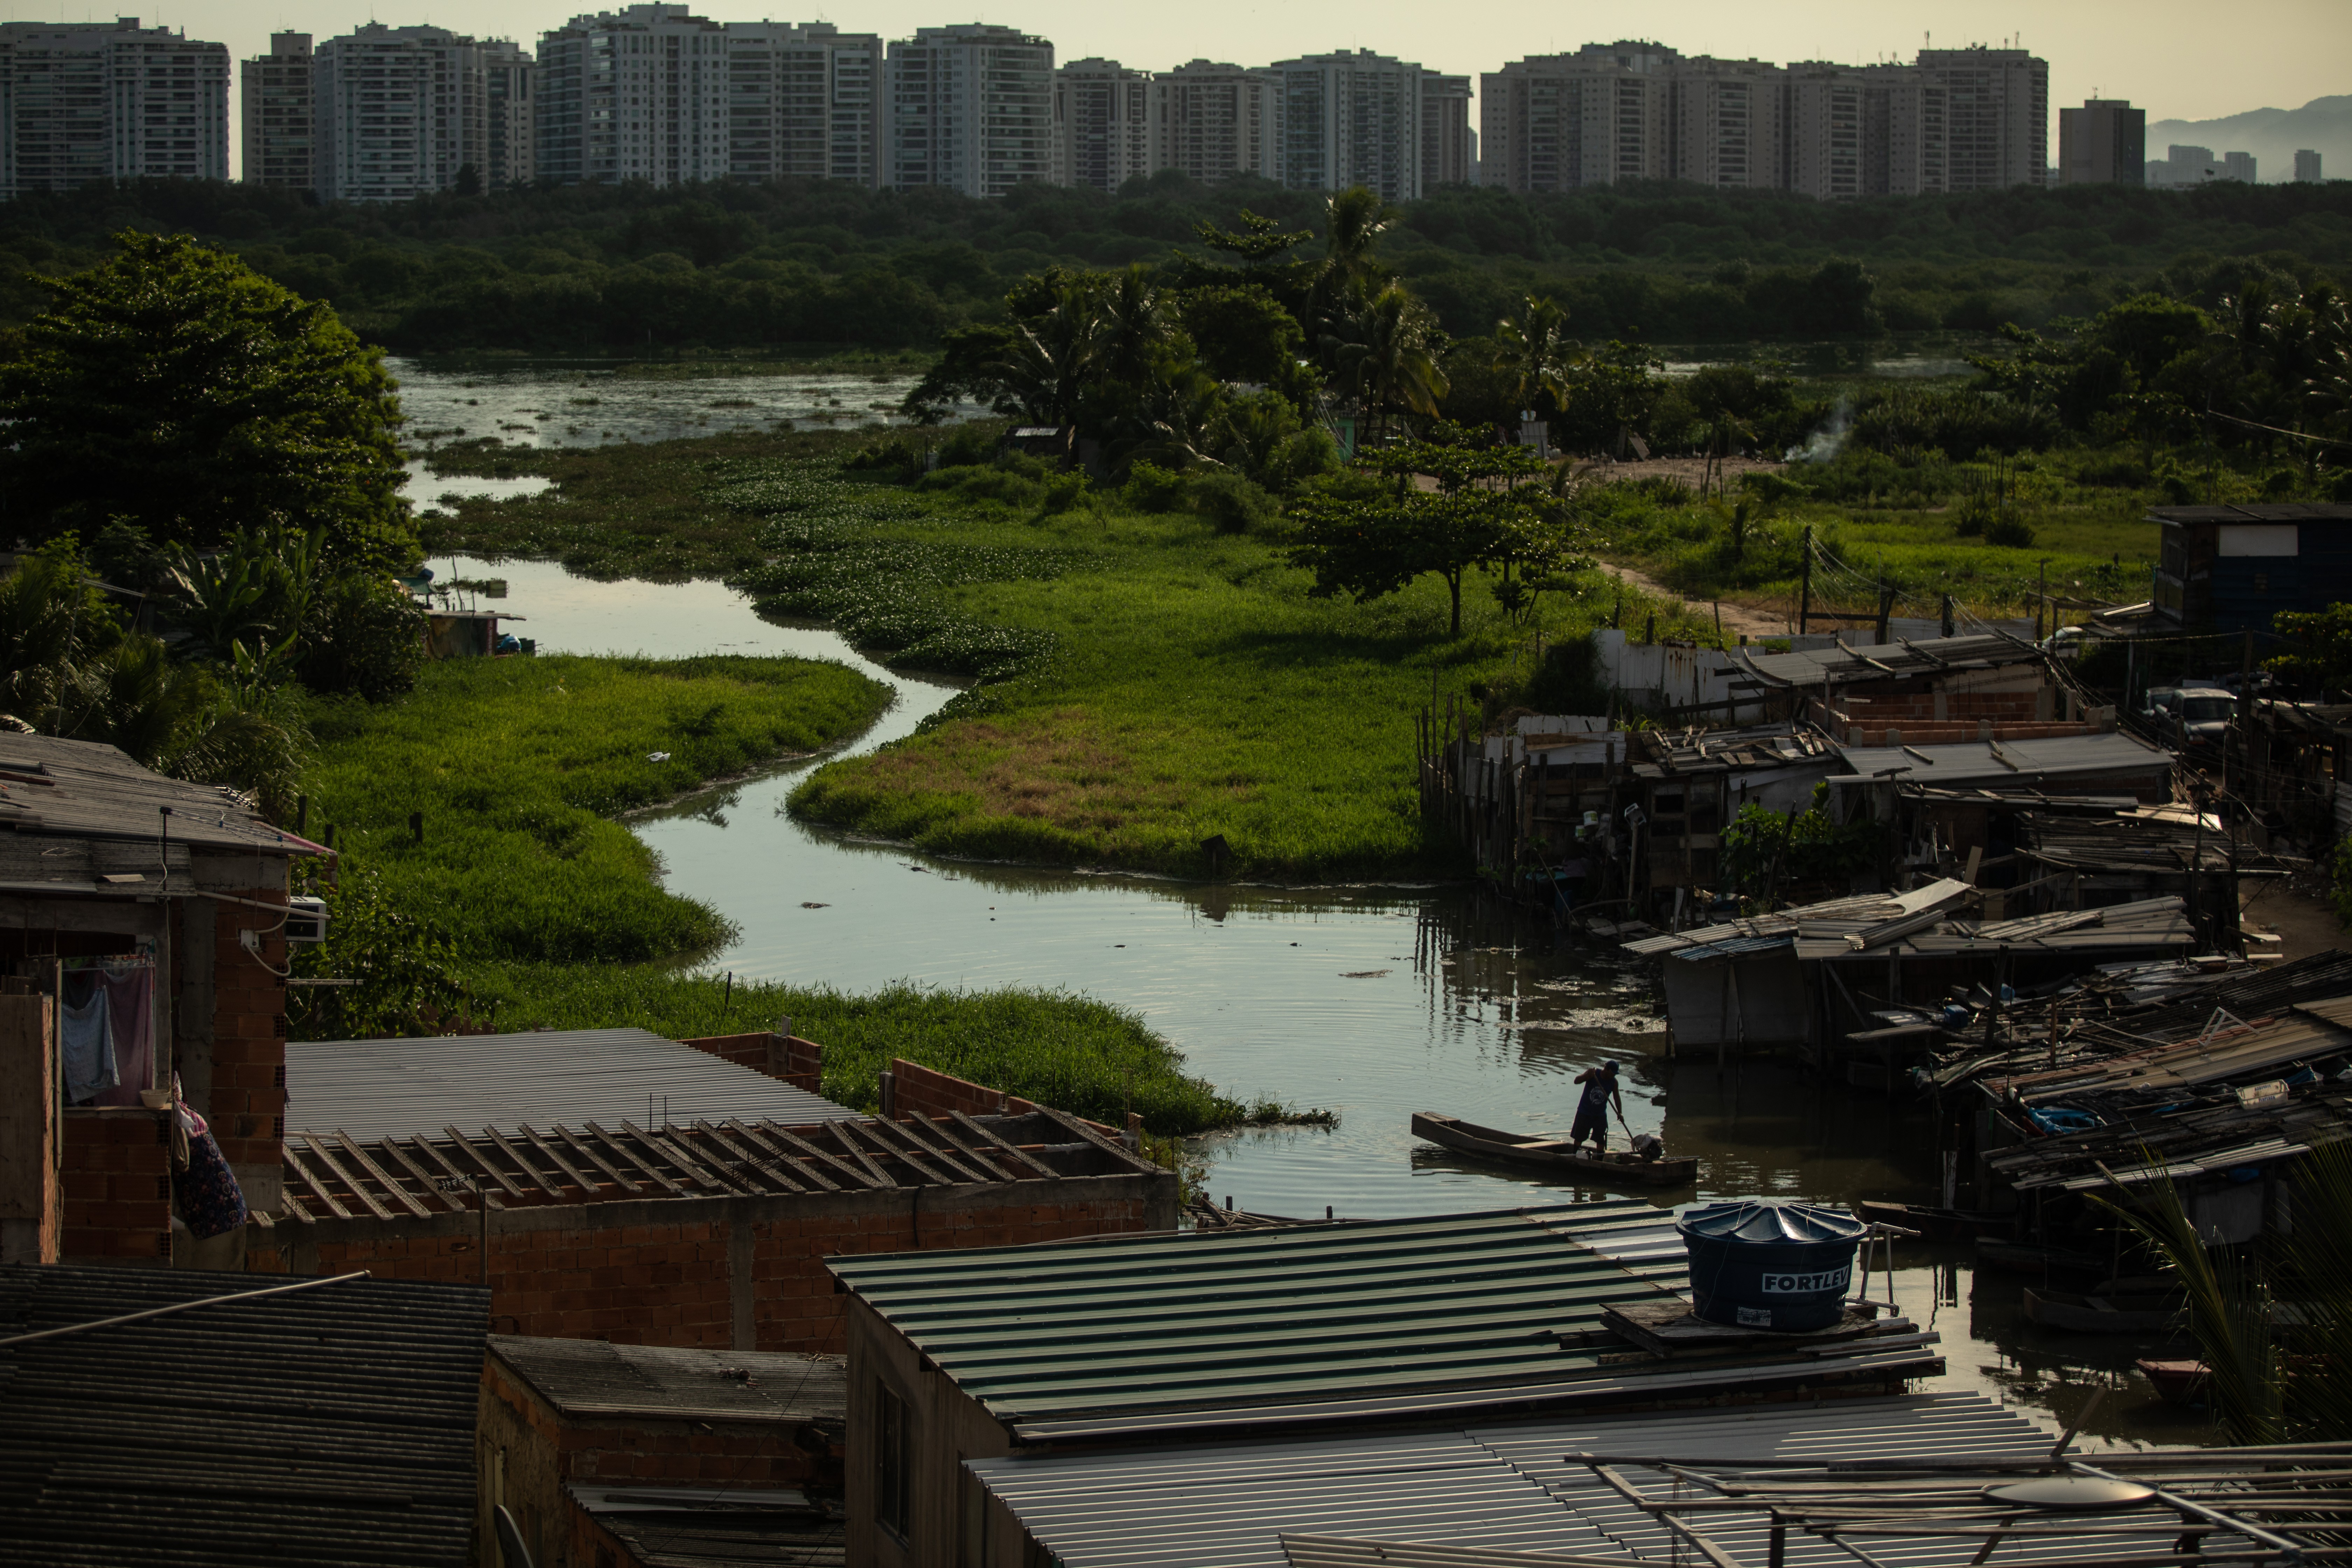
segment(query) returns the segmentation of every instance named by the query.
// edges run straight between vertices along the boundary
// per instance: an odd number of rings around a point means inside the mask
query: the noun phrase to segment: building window
[[[908,1407],[906,1402],[886,1386],[876,1384],[876,1439],[875,1521],[903,1542],[908,1533],[911,1483],[908,1433]]]

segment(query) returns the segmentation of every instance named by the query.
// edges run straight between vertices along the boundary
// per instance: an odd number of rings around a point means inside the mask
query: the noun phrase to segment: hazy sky
[[[1264,0],[1112,5],[1095,0],[994,0],[967,6],[924,0],[835,0],[828,7],[799,12],[776,0],[714,0],[693,8],[717,20],[830,20],[845,29],[903,37],[919,26],[980,20],[1018,26],[1053,40],[1061,60],[1100,55],[1156,70],[1198,57],[1253,65],[1309,52],[1363,47],[1473,78],[1510,59],[1630,36],[1654,39],[1684,52],[1770,60],[1830,59],[1851,64],[1912,56],[1929,34],[1939,47],[2017,38],[2051,63],[2052,162],[2056,158],[2055,109],[2092,95],[2128,98],[2155,119],[2206,119],[2352,91],[2352,0],[1939,0],[1927,5],[1906,0],[1670,0],[1638,11],[1358,0],[1347,5],[1276,4]],[[323,39],[372,18],[394,25],[425,23],[529,41],[576,13],[564,0],[484,0],[399,6],[393,1],[301,0],[125,0],[152,6],[142,18],[227,44],[234,60],[264,52],[271,30],[308,31]],[[10,19],[100,20],[115,13],[78,0],[0,0],[0,16]]]

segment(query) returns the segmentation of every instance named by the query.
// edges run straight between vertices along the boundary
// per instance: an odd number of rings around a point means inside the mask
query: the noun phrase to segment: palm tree
[[[1334,366],[1338,384],[1365,405],[1376,437],[1385,437],[1391,410],[1433,416],[1449,386],[1434,355],[1435,318],[1430,309],[1398,283],[1386,286],[1323,340],[1327,356]]]
[[[1365,187],[1356,186],[1331,195],[1327,205],[1326,256],[1317,273],[1309,295],[1306,321],[1326,325],[1349,313],[1375,293],[1387,276],[1375,256],[1378,240],[1393,224],[1398,214],[1384,200]]]
[[[1041,317],[1017,325],[1002,358],[989,367],[1029,419],[1058,426],[1076,424],[1083,398],[1094,378],[1106,334],[1105,320],[1096,290],[1080,282],[1064,287],[1055,305]]]
[[[1582,353],[1580,345],[1567,335],[1568,314],[1549,297],[1528,296],[1517,319],[1506,317],[1497,322],[1496,336],[1499,348],[1494,368],[1513,378],[1514,392],[1521,405],[1548,418],[1556,416],[1570,396],[1569,373]]]

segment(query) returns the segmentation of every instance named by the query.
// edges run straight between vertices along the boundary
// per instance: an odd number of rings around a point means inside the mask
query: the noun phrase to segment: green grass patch
[[[468,984],[503,1029],[638,1026],[674,1038],[750,1031],[789,1016],[795,1032],[826,1046],[824,1093],[838,1102],[864,1110],[878,1109],[878,1076],[896,1057],[1116,1126],[1131,1109],[1156,1135],[1188,1135],[1244,1121],[1292,1119],[1278,1105],[1244,1105],[1182,1070],[1181,1054],[1134,1013],[1067,993],[1017,988],[982,992],[943,991],[898,984],[866,995],[737,979],[730,998],[719,981],[658,965],[490,964],[468,971]]]
[[[679,660],[545,657],[433,663],[410,698],[378,707],[354,700],[315,703],[310,719],[319,751],[306,781],[313,823],[331,824],[347,859],[379,872],[390,900],[445,928],[468,959],[635,962],[707,951],[730,933],[718,911],[660,888],[654,854],[613,817],[788,754],[809,752],[864,728],[887,702],[887,688],[839,665],[794,659],[713,657]],[[422,842],[410,829],[411,814],[422,814]]]

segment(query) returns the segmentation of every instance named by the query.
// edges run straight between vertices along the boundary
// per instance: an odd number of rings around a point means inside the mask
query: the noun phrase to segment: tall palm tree
[[[1567,335],[1568,314],[1549,297],[1527,296],[1518,318],[1505,317],[1497,322],[1496,335],[1499,348],[1494,368],[1514,378],[1514,391],[1522,406],[1531,408],[1543,417],[1556,416],[1570,397],[1570,372],[1581,352],[1580,344]]]
[[[1449,386],[1434,355],[1435,318],[1430,309],[1399,284],[1391,283],[1370,299],[1323,340],[1327,356],[1334,366],[1339,385],[1365,406],[1376,437],[1385,437],[1392,411],[1433,416]]]
[[[1378,291],[1387,276],[1376,258],[1378,239],[1394,224],[1398,213],[1373,191],[1356,185],[1329,196],[1327,205],[1326,257],[1318,269],[1310,290],[1306,321],[1319,329],[1353,311]]]
[[[1076,424],[1088,384],[1094,379],[1106,334],[1105,318],[1096,291],[1081,282],[1064,287],[1055,305],[1041,317],[1019,325],[1002,358],[990,366],[1029,419],[1059,426]]]

